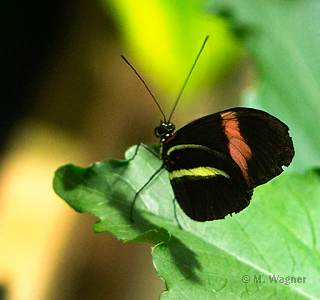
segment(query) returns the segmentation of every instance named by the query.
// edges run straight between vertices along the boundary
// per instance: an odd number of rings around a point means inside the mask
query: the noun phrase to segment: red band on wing
[[[168,138],[165,142],[167,143],[173,139],[175,137],[176,133],[175,134]]]
[[[237,116],[235,112],[229,111],[221,114],[222,119],[222,123],[224,130],[226,136],[229,142],[228,146],[231,156],[240,168],[245,179],[249,184],[250,180],[250,177],[248,173],[248,169],[247,160],[250,160],[252,156],[251,150],[249,146],[245,141],[243,137],[239,128],[239,124]]]

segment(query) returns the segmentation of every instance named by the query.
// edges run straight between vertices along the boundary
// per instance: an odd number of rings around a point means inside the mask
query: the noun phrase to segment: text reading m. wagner
[[[306,281],[306,277],[286,276],[274,275],[270,275],[268,276],[268,280],[263,280],[261,275],[254,275],[253,278],[247,275],[245,275],[242,277],[242,281],[245,283],[249,283],[250,281],[254,283],[281,283],[287,285],[293,284],[296,283],[305,283]]]

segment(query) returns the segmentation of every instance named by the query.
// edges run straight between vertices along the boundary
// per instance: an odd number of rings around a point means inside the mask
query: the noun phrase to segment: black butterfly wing
[[[176,199],[183,211],[191,218],[198,221],[203,221],[221,219],[229,214],[238,212],[245,208],[250,202],[252,194],[252,189],[248,188],[247,184],[243,177],[240,169],[233,161],[222,154],[204,147],[194,147],[197,145],[184,145],[184,147],[173,147],[169,153],[169,161],[167,167],[169,174],[170,181],[174,191]]]
[[[247,161],[248,175],[252,185],[254,187],[265,183],[277,176],[283,171],[282,166],[289,166],[294,156],[294,148],[292,140],[288,132],[289,129],[287,125],[271,115],[259,110],[250,109],[250,111],[239,108],[236,111],[236,115],[240,131],[245,141],[250,147],[252,155]]]
[[[191,218],[199,221],[220,219],[229,214],[240,211],[249,204],[253,188],[270,180],[282,172],[282,166],[288,166],[292,160],[294,153],[292,141],[288,133],[288,127],[278,119],[263,111],[246,108],[233,108],[195,120],[183,127],[163,144],[163,153],[168,153],[165,159],[176,198],[181,207]],[[172,176],[173,171],[190,169],[189,163],[194,166],[207,167],[209,162],[211,167],[222,171],[229,176],[222,176],[221,174],[205,176],[201,175],[195,176]]]

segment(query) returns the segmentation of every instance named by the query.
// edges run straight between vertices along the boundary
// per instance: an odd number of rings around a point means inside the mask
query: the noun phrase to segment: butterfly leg
[[[147,150],[152,154],[157,157],[159,157],[159,156],[156,152],[151,149],[146,145],[142,143],[139,143],[136,148],[135,151],[134,155],[129,159],[128,158],[128,162],[129,162],[135,158],[137,154],[140,147],[142,147]]]
[[[155,171],[155,172],[141,188],[136,192],[135,196],[131,205],[130,216],[131,223],[132,222],[134,222],[133,217],[133,211],[134,205],[138,196],[141,192],[152,180],[164,167],[164,165],[163,164],[160,168]],[[144,144],[139,144],[138,146],[139,148],[139,145],[143,145]]]

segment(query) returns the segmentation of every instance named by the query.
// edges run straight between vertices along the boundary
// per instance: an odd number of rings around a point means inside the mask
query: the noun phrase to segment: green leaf
[[[135,152],[134,146],[126,152],[127,161],[108,160],[94,164],[87,169],[69,165],[60,168],[56,172],[53,183],[56,193],[78,212],[90,212],[100,219],[93,227],[96,232],[108,231],[123,241],[141,241],[157,244],[152,251],[154,264],[159,275],[165,282],[168,290],[161,295],[161,299],[313,299],[320,299],[320,291],[317,285],[320,279],[319,233],[320,227],[320,183],[319,174],[315,171],[310,171],[303,175],[297,174],[283,174],[270,182],[255,189],[251,205],[242,212],[222,220],[202,223],[191,220],[177,206],[177,218],[184,229],[180,229],[174,217],[173,196],[167,173],[164,169],[140,194],[134,208],[134,223],[130,223],[130,208],[135,194],[161,165],[161,161],[141,146],[136,156],[131,160]],[[304,282],[287,284],[279,282],[270,283],[269,275],[284,277],[306,277]],[[245,274],[252,279],[247,284],[241,280]]]
[[[259,84],[259,88],[255,106],[262,108],[275,115],[288,124],[295,144],[296,156],[292,164],[298,171],[320,164],[320,141],[319,137],[320,95],[320,30],[320,8],[319,1],[315,0],[274,1],[270,0],[259,1],[251,0],[209,0],[211,12],[227,14],[233,27],[244,29],[243,44],[256,62]]]
[[[141,146],[138,153],[132,161],[125,161],[109,160],[95,163],[88,168],[83,168],[72,165],[63,166],[56,171],[53,182],[53,186],[56,193],[78,212],[90,212],[101,220],[94,225],[94,231],[97,232],[109,231],[123,241],[134,241],[143,239],[152,243],[155,241],[166,241],[169,239],[168,234],[164,233],[162,227],[167,228],[168,223],[176,227],[176,222],[173,217],[173,206],[172,202],[174,198],[166,172],[156,180],[152,181],[148,187],[137,200],[133,212],[134,223],[130,223],[130,209],[136,192],[161,165],[161,161]],[[135,146],[126,153],[126,158],[129,159],[133,157],[135,153]],[[168,190],[171,194],[168,198]],[[145,233],[150,230],[147,236]],[[156,223],[160,225],[153,225]],[[163,199],[169,199],[165,201]]]
[[[159,275],[165,279],[169,291],[162,294],[161,299],[175,299],[187,296],[191,299],[319,299],[320,293],[317,283],[320,278],[319,241],[320,225],[320,177],[316,172],[310,171],[304,175],[294,174],[280,176],[267,184],[256,189],[251,205],[238,215],[206,224],[193,224],[179,236],[179,240],[171,240],[168,245],[162,244],[153,248],[153,259]],[[274,276],[284,277],[289,283],[270,282],[270,277]],[[301,283],[291,284],[292,277],[300,277]],[[251,282],[243,283],[242,279],[245,275],[249,276]],[[177,262],[182,270],[177,267]]]

